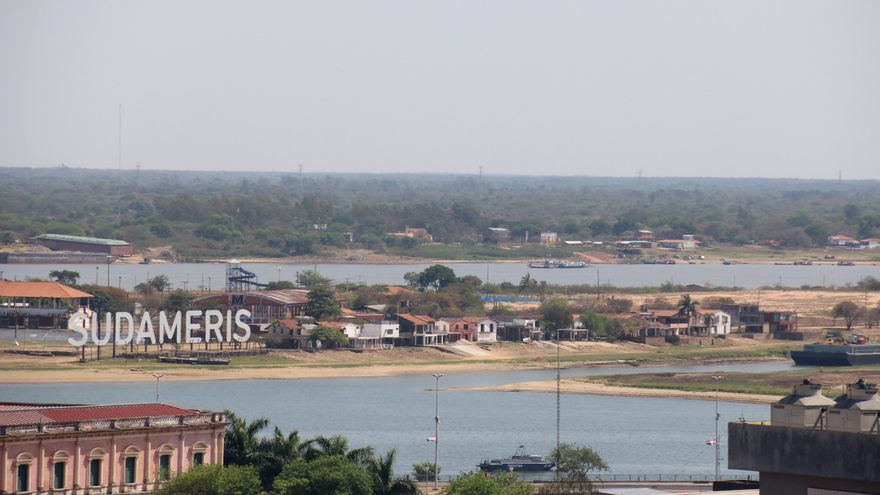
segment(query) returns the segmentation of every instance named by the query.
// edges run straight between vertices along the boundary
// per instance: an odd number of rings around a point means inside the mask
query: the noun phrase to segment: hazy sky
[[[153,169],[292,170],[302,163],[306,172],[434,172],[518,174],[686,176],[838,177],[880,179],[880,0],[627,1],[407,0],[373,1],[68,1],[0,0],[0,166],[117,167],[117,105],[123,104],[123,167]]]

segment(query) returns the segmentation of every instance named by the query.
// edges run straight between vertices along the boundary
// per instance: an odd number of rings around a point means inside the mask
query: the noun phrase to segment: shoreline
[[[645,388],[614,386],[573,380],[565,377],[560,383],[560,394],[591,395],[645,398],[658,398],[715,401],[715,392],[694,392],[671,389]],[[544,380],[513,383],[504,385],[480,387],[462,387],[450,390],[457,391],[523,392],[530,393],[556,393],[556,380]],[[725,402],[760,404],[770,404],[779,400],[783,396],[722,392],[718,392],[718,400]]]
[[[355,366],[336,365],[322,366],[282,365],[278,366],[221,368],[215,367],[196,367],[189,365],[155,366],[153,361],[140,362],[134,361],[129,365],[83,368],[77,369],[75,364],[37,370],[31,369],[0,371],[0,385],[15,385],[67,383],[150,382],[155,380],[151,373],[162,372],[164,381],[191,382],[214,380],[287,380],[357,378],[373,378],[412,375],[429,375],[436,372],[451,373],[468,373],[551,370],[556,368],[555,363],[546,361],[525,363],[452,361],[448,363],[422,364],[390,364]],[[733,363],[755,363],[788,361],[782,358],[726,358],[722,359],[676,359],[639,362],[639,366],[653,367],[694,366]],[[612,368],[628,366],[626,360],[562,363],[561,369],[592,368]],[[509,390],[514,391],[541,391],[537,390]]]

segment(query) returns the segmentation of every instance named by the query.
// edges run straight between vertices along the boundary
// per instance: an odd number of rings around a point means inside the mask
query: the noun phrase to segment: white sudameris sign
[[[67,327],[79,335],[67,339],[71,346],[81,347],[88,344],[105,345],[114,342],[118,345],[126,345],[135,342],[141,344],[173,343],[230,342],[247,342],[251,335],[250,326],[242,320],[252,316],[248,310],[241,309],[235,312],[214,310],[192,310],[183,312],[179,311],[170,316],[163,310],[158,315],[158,329],[148,311],[141,315],[137,324],[133,315],[127,312],[105,313],[104,331],[98,332],[98,314],[93,312],[88,326],[89,316],[84,312],[77,312],[69,318]],[[204,338],[194,336],[195,333],[204,333]]]

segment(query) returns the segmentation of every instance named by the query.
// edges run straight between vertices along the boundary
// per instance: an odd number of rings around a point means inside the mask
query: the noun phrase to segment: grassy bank
[[[720,373],[723,377],[718,383],[718,391],[729,393],[783,396],[791,393],[793,385],[806,378],[823,385],[823,393],[830,397],[835,397],[843,393],[845,384],[856,382],[860,377],[871,383],[880,382],[880,366],[828,370],[812,368],[807,368],[802,370],[761,373]],[[668,390],[676,390],[690,392],[715,392],[716,383],[712,376],[718,373],[655,373],[649,374],[606,376],[578,378],[572,380],[612,386]]]

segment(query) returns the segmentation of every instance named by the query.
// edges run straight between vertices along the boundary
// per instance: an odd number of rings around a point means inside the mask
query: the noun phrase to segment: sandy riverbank
[[[560,392],[565,394],[598,395],[633,397],[670,398],[692,400],[715,400],[715,392],[694,392],[666,389],[653,389],[629,387],[612,386],[569,379],[562,379],[560,385]],[[460,388],[455,390],[474,391],[556,393],[556,383],[554,379],[548,381],[540,381],[522,382],[497,386]],[[776,396],[720,392],[718,396],[720,400],[728,402],[767,404],[777,401],[782,396]]]
[[[463,372],[497,372],[555,368],[555,345],[551,343],[520,344],[514,343],[498,343],[486,346],[448,346],[442,349],[428,348],[405,348],[359,353],[344,350],[313,353],[301,351],[273,351],[269,355],[235,358],[231,365],[215,367],[167,364],[149,360],[107,360],[96,362],[78,363],[76,357],[65,356],[47,357],[0,353],[0,383],[132,382],[153,380],[152,374],[158,372],[165,374],[164,380],[320,379]],[[763,361],[781,358],[771,356],[768,348],[787,344],[754,342],[749,339],[736,339],[743,342],[721,344],[713,346],[666,347],[661,349],[631,343],[563,342],[561,346],[562,366],[566,368],[616,366],[639,363],[643,365],[693,365],[721,362]]]

